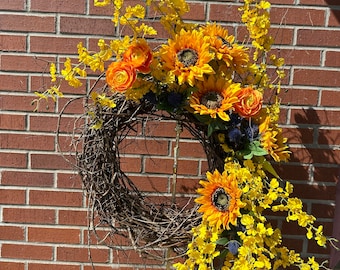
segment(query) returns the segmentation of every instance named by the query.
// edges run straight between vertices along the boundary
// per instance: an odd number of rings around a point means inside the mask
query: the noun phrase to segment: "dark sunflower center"
[[[188,49],[184,49],[178,52],[177,55],[178,61],[182,63],[185,67],[187,67],[195,65],[198,59],[198,54],[195,50],[186,48]]]
[[[222,103],[223,98],[219,93],[212,91],[214,92],[209,92],[203,95],[201,99],[201,104],[206,106],[207,108],[211,109],[215,109],[220,107]]]
[[[224,188],[217,188],[212,195],[212,202],[215,207],[220,211],[224,212],[228,210],[229,208],[230,199],[230,195],[229,194],[225,192]]]

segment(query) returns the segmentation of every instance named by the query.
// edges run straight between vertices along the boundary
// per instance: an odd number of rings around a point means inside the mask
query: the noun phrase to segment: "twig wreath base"
[[[153,202],[139,190],[133,182],[121,168],[120,159],[120,144],[137,125],[150,120],[174,120],[191,133],[202,145],[206,153],[210,169],[223,169],[224,162],[222,158],[218,142],[212,137],[207,137],[206,126],[201,124],[189,113],[178,114],[164,113],[156,109],[154,105],[147,101],[138,103],[126,100],[122,94],[115,94],[113,100],[117,106],[113,109],[100,106],[93,107],[91,120],[86,125],[80,138],[82,149],[77,155],[77,164],[85,190],[88,194],[89,204],[99,217],[101,225],[110,226],[111,235],[118,235],[129,238],[134,249],[147,255],[149,250],[155,248],[171,248],[179,255],[183,255],[188,242],[192,240],[191,229],[199,224],[202,216],[197,212],[198,206],[191,203],[193,198],[188,198],[188,203],[180,207],[176,204],[174,198],[169,197],[169,201],[158,205]],[[100,120],[102,126],[98,129],[92,128]]]

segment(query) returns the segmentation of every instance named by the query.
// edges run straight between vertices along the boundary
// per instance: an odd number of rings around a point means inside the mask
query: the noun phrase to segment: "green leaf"
[[[262,164],[264,170],[265,170],[271,174],[275,177],[279,179],[281,179],[280,177],[275,170],[270,162],[268,162],[263,156],[261,157],[257,157],[256,160],[258,163]]]
[[[226,245],[229,241],[229,239],[225,237],[221,237],[223,238],[219,238],[216,242],[217,245]]]

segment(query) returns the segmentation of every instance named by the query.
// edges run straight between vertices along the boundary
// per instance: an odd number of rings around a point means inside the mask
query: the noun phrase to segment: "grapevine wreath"
[[[282,245],[281,231],[268,222],[265,212],[285,212],[287,221],[295,221],[306,230],[306,238],[315,240],[321,246],[325,246],[328,239],[323,235],[323,227],[314,225],[315,217],[304,212],[301,200],[291,196],[293,185],[279,178],[270,162],[288,161],[290,153],[278,121],[280,110],[280,84],[284,75],[284,60],[271,51],[273,37],[269,34],[270,22],[270,2],[263,0],[246,0],[239,7],[241,22],[247,31],[246,38],[239,42],[223,25],[213,22],[197,24],[183,20],[190,7],[184,0],[135,1],[132,6],[122,0],[94,0],[94,5],[112,10],[114,27],[129,34],[108,41],[98,39],[98,52],[89,51],[82,43],[78,43],[78,63],[73,63],[68,57],[59,72],[55,63],[50,64],[51,87],[42,93],[37,93],[37,106],[42,100],[55,99],[63,96],[60,86],[63,80],[73,87],[81,87],[83,78],[90,79],[99,74],[85,97],[85,124],[76,143],[81,148],[76,155],[78,170],[88,197],[89,205],[99,217],[99,224],[109,226],[111,237],[121,236],[129,240],[134,248],[143,254],[155,254],[149,250],[163,248],[173,251],[174,256],[165,258],[174,261],[173,268],[182,269],[276,269],[293,265],[303,269],[318,269],[325,266],[315,261],[314,257],[302,259],[299,253]],[[183,205],[176,203],[176,172],[177,151],[174,155],[173,193],[168,202],[156,203],[148,198],[121,168],[120,151],[121,142],[139,125],[143,126],[149,120],[170,120],[176,123],[176,149],[181,132],[184,128],[200,142],[207,156],[209,168],[205,179],[200,181],[196,196]],[[157,39],[157,30],[152,26],[155,21],[160,22],[170,37],[167,41]],[[98,82],[106,81],[105,86],[99,87]],[[186,260],[177,261],[184,253]]]

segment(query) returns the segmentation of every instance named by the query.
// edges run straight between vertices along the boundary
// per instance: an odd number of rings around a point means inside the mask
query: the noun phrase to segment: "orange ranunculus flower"
[[[140,72],[145,73],[149,73],[150,71],[150,65],[152,61],[153,58],[151,50],[145,40],[138,40],[134,42],[133,42],[125,52],[123,56],[124,61],[129,63],[134,66],[134,68]]]
[[[136,79],[136,71],[134,67],[129,63],[123,61],[121,62],[114,62],[110,64],[106,72],[106,81],[113,91],[123,92],[124,91],[128,89],[132,86]]]
[[[247,87],[242,89],[238,96],[239,101],[235,104],[234,103],[234,107],[237,113],[246,118],[248,118],[256,115],[261,109],[262,108],[263,96],[261,92],[250,87]]]

